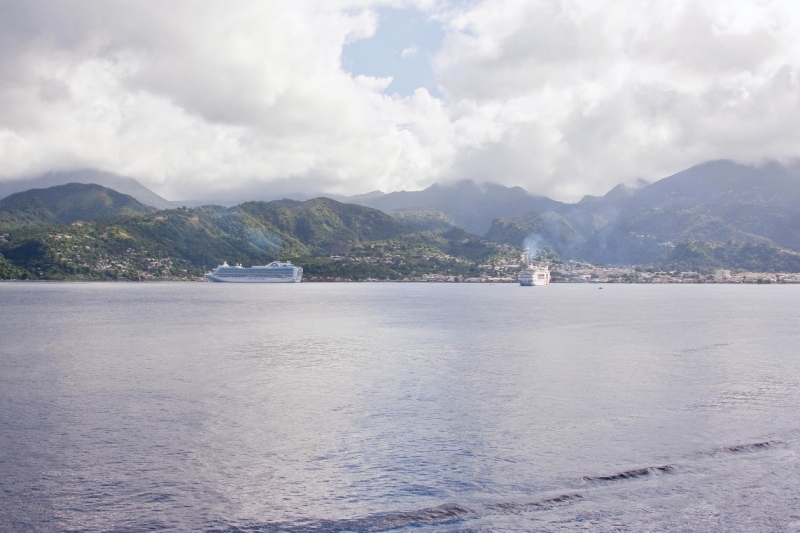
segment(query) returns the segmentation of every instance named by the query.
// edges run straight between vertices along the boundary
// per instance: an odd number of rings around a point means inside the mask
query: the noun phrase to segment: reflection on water
[[[800,375],[796,318],[800,286],[619,286],[555,285],[527,290],[514,285],[318,284],[283,286],[239,286],[206,284],[46,284],[0,283],[0,529],[11,531],[436,531],[710,530],[800,530],[796,504],[800,488]]]

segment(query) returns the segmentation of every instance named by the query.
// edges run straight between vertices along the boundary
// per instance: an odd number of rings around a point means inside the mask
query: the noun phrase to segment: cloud
[[[733,158],[744,162],[797,157],[800,135],[800,7],[789,1],[730,0],[621,2],[608,0],[487,0],[467,3],[352,0],[337,2],[235,0],[227,3],[181,0],[166,2],[0,0],[0,161],[0,180],[70,168],[94,167],[134,177],[171,198],[198,198],[238,188],[275,187],[348,193],[421,188],[436,181],[465,178],[497,181],[565,199],[604,192],[620,181],[652,180],[708,159]],[[372,38],[381,22],[378,11],[387,7],[416,8],[443,26],[443,45],[432,61],[442,99],[421,88],[404,97],[386,93],[393,77],[350,74],[341,64],[344,44]],[[410,58],[413,45],[401,54]]]
[[[564,198],[578,198],[583,192],[602,193],[619,181],[631,182],[638,177],[654,179],[708,159],[732,158],[747,162],[796,156],[800,134],[790,125],[799,118],[800,12],[793,2],[659,2],[580,2],[519,2],[481,2],[451,16],[445,46],[436,59],[440,82],[461,108],[470,108],[462,120],[481,120],[470,129],[492,133],[475,149],[459,151],[451,173],[481,175],[509,183],[535,184],[533,188]],[[489,114],[477,119],[479,110],[494,110]]]
[[[402,50],[401,55],[404,58],[416,55],[418,52],[418,48],[415,44],[411,46],[406,48]]]

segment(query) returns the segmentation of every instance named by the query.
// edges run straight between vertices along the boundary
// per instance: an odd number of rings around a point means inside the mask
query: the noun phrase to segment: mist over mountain
[[[542,196],[532,195],[520,187],[509,187],[492,183],[476,183],[470,180],[464,180],[453,183],[443,184],[435,184],[421,191],[401,191],[364,198],[351,197],[346,200],[387,212],[417,210],[438,211],[468,232],[482,236],[490,227],[493,219],[500,217],[513,217],[532,210],[543,211],[555,210],[567,204]]]
[[[0,201],[0,229],[6,230],[25,226],[69,224],[82,220],[89,220],[112,215],[144,213],[156,212],[155,208],[144,205],[131,196],[96,184],[71,183],[43,189],[33,189],[13,194]]]
[[[530,194],[522,188],[468,181],[433,185],[421,191],[375,192],[347,197],[332,195],[340,201],[323,198],[308,200],[286,199],[269,202],[246,202],[223,212],[209,206],[196,213],[217,213],[221,224],[235,213],[238,220],[260,219],[254,230],[224,231],[245,240],[271,242],[265,235],[276,235],[281,243],[296,242],[302,253],[328,254],[332,242],[357,242],[360,237],[378,241],[405,232],[428,232],[440,236],[459,228],[490,241],[557,254],[561,258],[609,264],[671,265],[682,268],[718,267],[749,268],[793,268],[793,254],[800,252],[800,164],[784,165],[774,162],[752,167],[724,160],[704,163],[658,181],[634,187],[619,185],[603,196],[586,196],[577,203],[569,204]],[[153,208],[104,187],[72,184],[36,192],[18,193],[0,201],[0,226],[55,224],[126,212],[145,212]],[[152,204],[170,203],[131,179],[99,172],[83,172],[80,178],[121,184]],[[73,173],[50,174],[27,182],[31,184],[68,179]],[[338,222],[333,223],[329,211],[335,204]]]
[[[494,220],[486,238],[521,246],[527,240],[556,251],[561,257],[612,264],[669,264],[691,266],[728,266],[743,245],[757,246],[762,256],[773,255],[785,249],[800,253],[800,174],[797,166],[786,166],[773,162],[758,166],[739,165],[730,161],[715,161],[702,164],[638,189],[618,186],[603,197],[587,197],[575,204],[561,204],[550,210],[536,210],[521,216]]]
[[[93,169],[78,170],[59,172],[52,172],[33,178],[0,182],[0,199],[15,193],[37,188],[42,189],[71,183],[92,184],[100,185],[131,196],[143,204],[162,209],[187,205],[182,202],[173,202],[165,199],[132,178],[120,176],[116,174]]]

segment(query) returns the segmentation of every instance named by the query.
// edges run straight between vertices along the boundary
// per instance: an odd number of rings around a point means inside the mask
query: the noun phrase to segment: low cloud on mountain
[[[206,198],[235,189],[251,190],[276,184],[286,190],[350,194],[375,190],[420,189],[433,183],[464,178],[512,185],[563,200],[576,200],[584,194],[601,194],[620,182],[651,181],[703,161],[727,157],[748,164],[768,158],[785,161],[798,155],[800,107],[800,7],[789,1],[734,0],[625,2],[597,1],[386,1],[161,2],[1,1],[0,29],[0,153],[0,180],[89,167],[133,177],[170,199]],[[443,34],[439,50],[426,51],[420,42],[397,43],[380,51],[397,61],[426,61],[438,87],[437,97],[424,88],[402,95],[391,92],[392,76],[350,72],[342,57],[347,43],[368,42],[396,15],[411,10],[434,22]]]

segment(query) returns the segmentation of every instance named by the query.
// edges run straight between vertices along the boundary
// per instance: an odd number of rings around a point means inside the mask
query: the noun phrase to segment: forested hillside
[[[20,192],[0,200],[0,234],[10,234],[0,241],[0,276],[7,279],[20,277],[61,278],[154,277],[196,275],[223,262],[261,264],[277,258],[306,262],[307,272],[327,276],[396,278],[422,272],[475,272],[475,264],[506,253],[509,263],[517,262],[512,251],[526,248],[553,258],[611,265],[635,265],[684,270],[721,268],[800,272],[800,167],[772,163],[759,166],[738,165],[727,160],[703,164],[640,188],[616,187],[602,197],[588,196],[572,205],[529,194],[520,188],[468,182],[432,186],[423,191],[363,195],[352,200],[379,205],[389,212],[321,197],[306,201],[247,202],[230,208],[212,206],[158,210],[127,195],[99,185],[74,183]],[[463,230],[487,228],[482,239]]]
[[[112,215],[156,212],[156,209],[145,205],[130,196],[99,185],[72,183],[43,189],[33,189],[13,194],[0,201],[0,230],[6,231],[24,226],[39,225],[68,224],[82,220],[89,220]]]
[[[306,267],[307,275],[340,276],[357,279],[372,277],[385,279],[434,272],[464,275],[477,272],[474,264],[499,253],[503,248],[457,229],[438,235],[428,232],[418,233],[410,226],[378,210],[322,198],[306,201],[250,202],[230,208],[211,206],[156,211],[129,197],[99,186],[73,184],[15,194],[0,202],[0,219],[7,234],[0,242],[0,277],[38,279],[141,279],[197,276],[225,261],[247,265],[264,264],[275,259],[290,259]],[[340,260],[329,257],[340,253],[348,256]]]
[[[520,246],[529,245],[555,251],[563,258],[617,265],[647,264],[673,268],[732,268],[799,271],[797,258],[800,251],[800,177],[795,168],[772,163],[761,167],[750,167],[726,161],[717,161],[698,166],[639,189],[616,188],[603,197],[587,197],[575,204],[563,204],[550,211],[532,211],[517,217],[495,219],[486,237],[491,240]]]

